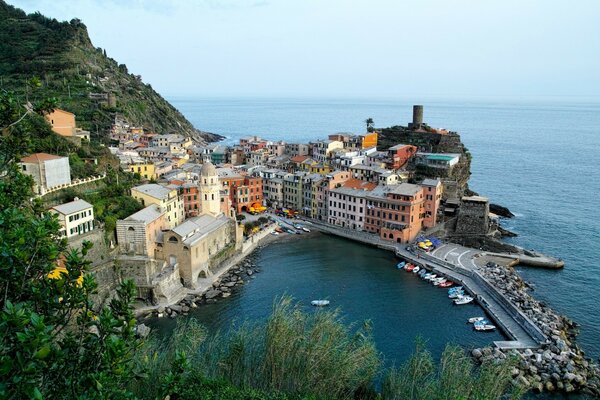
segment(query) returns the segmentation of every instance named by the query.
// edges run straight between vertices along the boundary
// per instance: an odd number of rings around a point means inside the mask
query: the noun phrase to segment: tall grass
[[[511,387],[511,370],[516,360],[492,361],[487,361],[477,368],[461,347],[450,345],[446,346],[437,369],[430,353],[426,350],[422,341],[418,339],[416,349],[411,358],[398,369],[392,368],[386,372],[381,395],[383,400],[455,400],[459,399],[488,400],[506,398],[519,399],[523,394],[520,388]]]
[[[208,340],[201,348],[198,357],[206,376],[226,379],[235,385],[288,393],[294,395],[311,395],[322,398],[352,399],[356,393],[370,390],[380,365],[380,360],[367,326],[352,332],[352,327],[345,326],[337,311],[321,311],[314,313],[303,313],[292,302],[290,298],[285,297],[275,303],[272,314],[266,323],[248,324],[227,336],[220,335]]]
[[[380,393],[375,393],[374,384],[381,370],[380,354],[376,350],[368,324],[359,328],[346,325],[337,311],[302,312],[288,296],[274,302],[272,315],[266,321],[252,323],[248,322],[226,334],[207,336],[205,330],[193,319],[178,323],[170,341],[153,341],[137,357],[149,373],[142,384],[131,388],[139,398],[163,399],[168,394],[177,399],[195,399],[194,392],[198,392],[198,398],[215,399],[243,398],[262,399],[362,399],[377,398],[383,400],[442,400],[469,399],[488,400],[511,397],[516,400],[522,394],[511,386],[511,371],[514,361],[488,362],[479,367],[458,346],[447,346],[437,366],[422,340],[417,340],[414,355],[400,367],[383,370],[383,381]],[[208,389],[213,393],[205,397],[200,393]]]

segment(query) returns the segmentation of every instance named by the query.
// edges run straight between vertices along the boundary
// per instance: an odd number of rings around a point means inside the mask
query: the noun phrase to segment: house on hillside
[[[69,161],[68,157],[63,157],[45,153],[36,153],[29,156],[22,158],[20,164],[23,173],[32,176],[35,183],[34,188],[34,193],[41,195],[45,194],[50,189],[65,185],[71,185],[71,178]]]

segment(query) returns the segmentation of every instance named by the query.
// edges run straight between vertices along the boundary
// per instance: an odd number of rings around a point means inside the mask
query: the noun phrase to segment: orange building
[[[242,175],[225,168],[218,169],[219,179],[223,189],[223,195],[229,198],[231,206],[238,213],[246,211],[255,203],[263,203],[263,195],[262,178]]]
[[[409,242],[415,239],[424,225],[425,213],[425,201],[424,188],[418,185],[403,183],[397,185],[379,186],[366,196],[367,202],[367,207],[365,219],[365,231],[376,233],[383,239],[403,243]]]
[[[361,135],[360,134],[361,140],[361,148],[364,149],[374,147],[376,147],[378,143],[378,133],[376,132],[372,132]]]
[[[77,128],[76,125],[75,115],[73,113],[59,109],[55,109],[54,111],[45,115],[46,120],[52,125],[52,130],[56,133],[64,137],[71,137],[89,140],[89,132]]]

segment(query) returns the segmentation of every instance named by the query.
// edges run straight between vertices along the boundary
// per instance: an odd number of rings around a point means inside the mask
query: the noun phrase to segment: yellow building
[[[378,143],[378,133],[376,132],[371,132],[360,136],[361,138],[361,148],[364,149],[374,147],[376,147]]]
[[[318,163],[309,166],[309,172],[312,174],[318,174],[325,175],[330,173],[334,170],[331,166],[320,163]]]
[[[152,163],[138,163],[136,164],[132,164],[128,165],[128,168],[131,173],[138,173],[142,177],[149,180],[154,179],[158,179],[155,173],[155,165]]]
[[[157,184],[146,184],[132,188],[131,193],[132,197],[141,202],[144,207],[153,204],[158,205],[165,214],[169,228],[173,228],[184,221],[185,216],[183,199],[178,195],[177,190],[167,188]]]

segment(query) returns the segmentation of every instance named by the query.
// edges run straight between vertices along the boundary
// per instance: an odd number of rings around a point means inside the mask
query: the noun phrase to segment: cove
[[[438,288],[420,279],[416,275],[396,268],[399,260],[391,252],[332,236],[315,233],[310,235],[284,238],[257,250],[255,260],[261,272],[233,292],[229,298],[220,299],[214,304],[204,304],[190,312],[189,316],[180,318],[195,318],[211,332],[224,331],[241,322],[265,319],[269,316],[275,299],[283,295],[290,295],[308,312],[320,312],[309,303],[315,299],[327,299],[331,301],[330,307],[339,308],[347,323],[362,324],[365,320],[370,322],[375,342],[387,365],[399,364],[408,358],[413,351],[415,338],[421,336],[427,343],[429,349],[437,359],[447,343],[457,344],[465,348],[481,347],[506,338],[501,332],[484,333],[475,331],[466,322],[469,317],[485,315],[481,307],[475,304],[456,306],[447,296],[447,290]],[[169,336],[177,321],[167,318],[158,319],[154,318],[148,323],[159,337]]]

